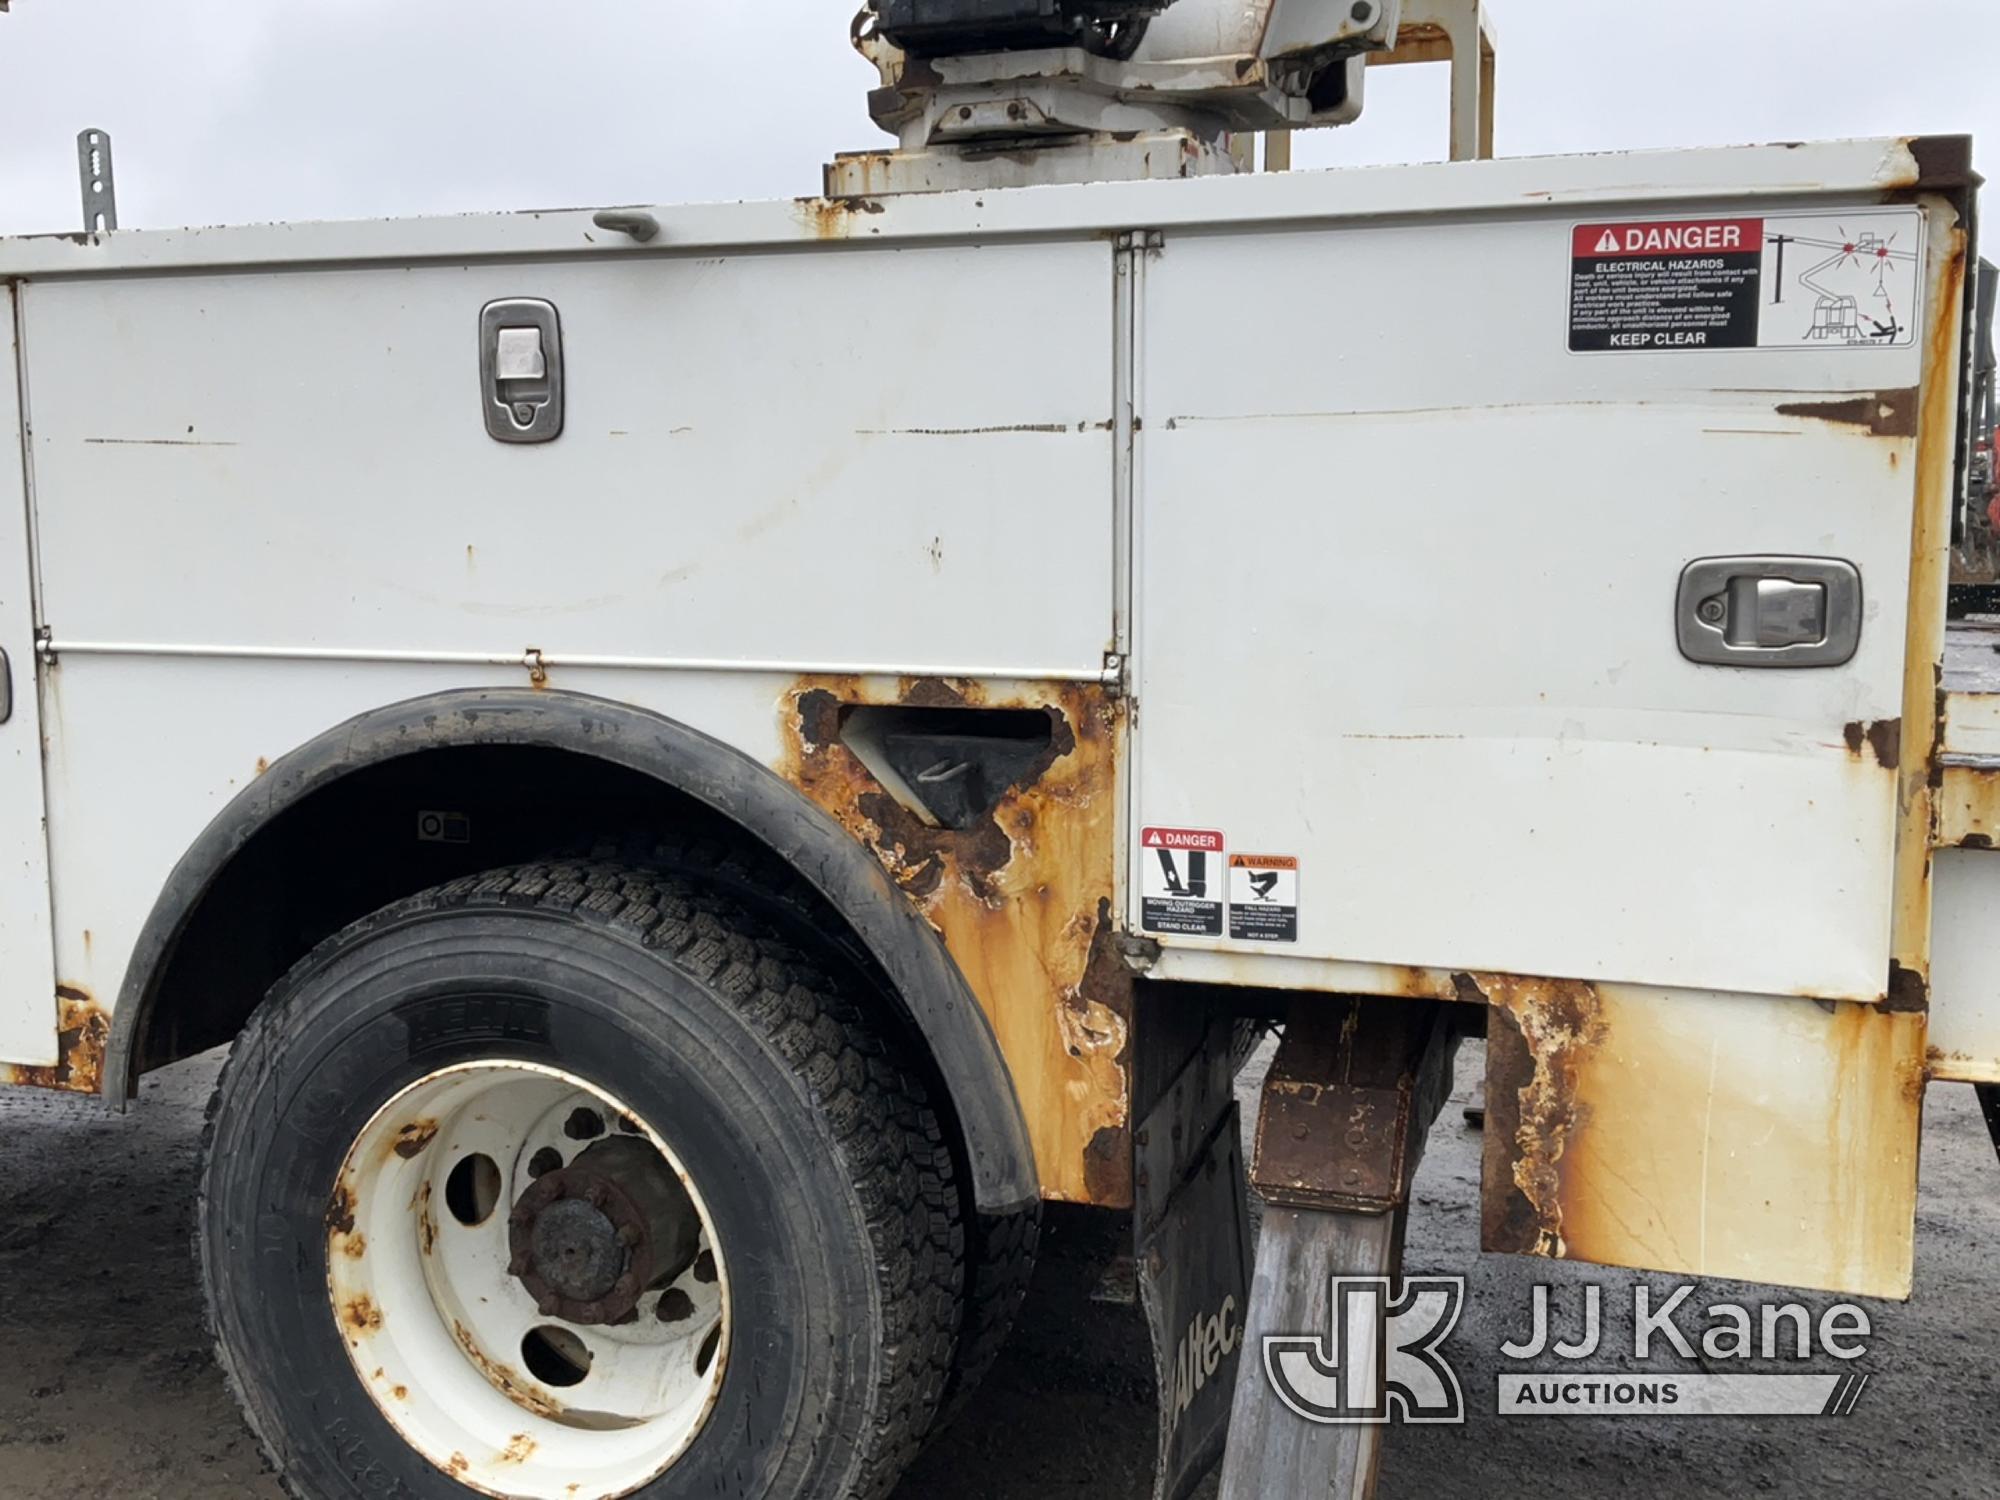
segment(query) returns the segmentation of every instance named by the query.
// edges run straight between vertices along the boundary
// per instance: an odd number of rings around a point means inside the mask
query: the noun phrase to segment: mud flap
[[[1232,1091],[1237,1059],[1229,1026],[1212,1027],[1201,1045],[1143,1120],[1135,1137],[1135,1257],[1140,1296],[1151,1334],[1160,1414],[1155,1500],[1183,1500],[1221,1458],[1229,1422],[1249,1290],[1252,1251],[1238,1107]]]

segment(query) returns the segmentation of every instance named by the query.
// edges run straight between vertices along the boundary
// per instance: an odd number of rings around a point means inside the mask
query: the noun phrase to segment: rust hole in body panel
[[[1020,1095],[1048,1196],[1122,1208],[1130,1203],[1129,1063],[1133,981],[1116,948],[1112,895],[1116,875],[1117,761],[1124,706],[1097,684],[1029,684],[1005,689],[966,679],[814,677],[796,680],[779,704],[785,748],[776,769],[874,854],[892,881],[941,937],[993,1026]],[[841,738],[845,716],[860,708],[1035,711],[1049,716],[1049,737],[986,814],[959,828],[934,827],[894,797]]]
[[[66,983],[55,987],[59,1008],[57,1046],[58,1061],[52,1066],[13,1065],[0,1072],[12,1084],[83,1094],[96,1094],[102,1090],[106,1057],[111,1035],[111,1016],[86,989]]]

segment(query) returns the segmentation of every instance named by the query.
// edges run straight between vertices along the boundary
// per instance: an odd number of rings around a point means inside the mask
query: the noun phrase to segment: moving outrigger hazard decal
[[[1229,935],[1232,940],[1294,943],[1298,942],[1299,861],[1295,856],[1237,854],[1229,856]]]
[[[1143,925],[1146,930],[1183,936],[1222,937],[1224,929],[1225,837],[1218,831],[1149,827],[1142,830],[1139,866]]]
[[[1799,215],[1581,224],[1572,227],[1569,347],[1572,352],[1762,349],[1900,348],[1914,345],[1920,312],[1924,217],[1916,206]]]

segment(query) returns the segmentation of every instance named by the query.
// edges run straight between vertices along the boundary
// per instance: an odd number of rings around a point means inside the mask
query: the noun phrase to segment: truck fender
[[[643,774],[711,808],[789,863],[844,918],[896,988],[944,1078],[966,1142],[975,1201],[983,1214],[1014,1214],[1040,1202],[1038,1179],[1025,1117],[994,1031],[942,939],[899,891],[874,855],[777,774],[733,747],[667,717],[607,699],[558,690],[479,689],[437,693],[374,710],[329,730],[279,759],[221,811],[180,859],[159,895],[137,941],[114,1015],[104,1085],[106,1103],[122,1108],[130,1095],[132,1066],[161,977],[192,915],[237,854],[272,820],[347,775],[384,762],[437,749],[500,745],[561,749]]]

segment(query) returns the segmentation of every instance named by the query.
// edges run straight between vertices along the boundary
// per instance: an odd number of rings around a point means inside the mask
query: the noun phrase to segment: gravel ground
[[[1468,1313],[1450,1345],[1472,1408],[1468,1425],[1393,1434],[1384,1464],[1382,1500],[1523,1497],[1887,1494],[1984,1498],[1996,1492],[1996,1381],[1986,1349],[2000,1322],[2000,1176],[1970,1089],[1937,1088],[1928,1107],[1916,1299],[1907,1306],[1868,1304],[1875,1331],[1863,1368],[1875,1377],[1852,1418],[1823,1420],[1501,1421],[1492,1412],[1498,1344],[1525,1329],[1529,1285],[1540,1279],[1562,1288],[1558,1306],[1573,1306],[1586,1280],[1605,1287],[1605,1308],[1629,1307],[1633,1276],[1475,1256],[1479,1139],[1458,1114],[1479,1063],[1476,1046],[1461,1063],[1461,1093],[1433,1136],[1407,1250],[1411,1271],[1469,1275]],[[0,1131],[11,1168],[0,1184],[0,1496],[71,1500],[117,1495],[163,1500],[280,1500],[204,1346],[187,1237],[202,1106],[218,1064],[206,1057],[149,1079],[143,1107],[121,1119],[83,1102],[16,1092],[0,1098]],[[1138,1500],[1147,1494],[1153,1427],[1146,1346],[1136,1313],[1091,1302],[1087,1293],[1112,1250],[1096,1215],[1055,1214],[1030,1312],[976,1408],[930,1450],[897,1500],[950,1495],[955,1500]],[[1702,1292],[1743,1301],[1757,1290],[1718,1282]]]

